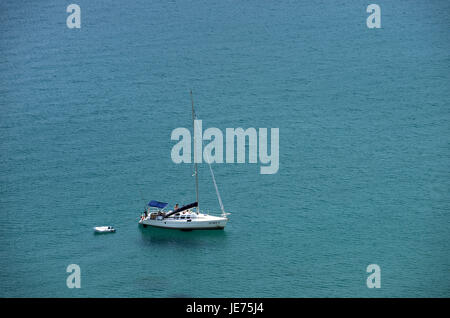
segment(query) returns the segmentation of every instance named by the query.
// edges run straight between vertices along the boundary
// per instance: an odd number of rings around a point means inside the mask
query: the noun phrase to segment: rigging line
[[[225,212],[223,204],[218,187],[216,181],[214,173],[210,162],[210,158],[207,152],[206,153],[206,162],[208,163],[210,171],[213,181],[219,203],[222,213],[223,214],[227,213]],[[196,122],[197,126],[197,129],[200,129],[199,125],[198,127],[198,122]],[[195,118],[198,119],[198,117],[195,113]],[[202,139],[202,149],[203,147],[203,137]]]

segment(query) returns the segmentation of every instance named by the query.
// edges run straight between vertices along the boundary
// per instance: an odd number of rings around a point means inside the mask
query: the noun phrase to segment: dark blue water
[[[382,29],[366,28],[366,1],[132,1],[77,1],[82,11],[81,30],[66,28],[66,6],[72,2],[55,0],[38,3],[30,1],[3,1],[0,5],[0,296],[129,297],[219,296],[308,297],[450,296],[449,214],[450,210],[450,89],[450,4],[446,1],[378,1],[382,12]],[[180,232],[138,228],[137,221],[146,200],[154,199],[183,204],[195,200],[191,165],[175,165],[170,158],[172,129],[191,126],[189,91],[192,87],[203,128],[270,127],[280,128],[280,169],[276,175],[260,175],[258,164],[215,164],[214,168],[226,210],[233,214],[224,232]],[[200,165],[200,198],[202,207],[211,212],[220,211],[207,166]],[[81,267],[81,289],[66,288],[66,267],[73,262]],[[366,266],[373,263],[381,266],[381,289],[366,288]],[[92,226],[115,225],[117,234],[94,236]]]

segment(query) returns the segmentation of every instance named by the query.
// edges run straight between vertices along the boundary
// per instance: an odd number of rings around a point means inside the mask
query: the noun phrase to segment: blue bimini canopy
[[[161,208],[161,209],[165,208],[168,204],[168,203],[161,202],[153,200],[148,203],[148,206],[153,207]]]

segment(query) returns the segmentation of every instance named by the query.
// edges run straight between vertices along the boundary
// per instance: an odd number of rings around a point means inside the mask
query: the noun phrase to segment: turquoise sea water
[[[381,7],[382,29],[369,29],[365,26],[367,1],[132,1],[77,1],[83,14],[80,30],[66,28],[66,8],[70,1],[43,1],[1,1],[0,9],[0,296],[31,297],[182,297],[318,297],[381,297],[450,296],[450,195],[450,88],[450,5],[448,1],[376,1]],[[259,164],[217,164],[213,166],[226,210],[232,213],[225,231],[184,232],[139,228],[137,222],[145,201],[153,199],[183,204],[195,200],[191,165],[172,163],[170,133],[175,127],[191,127],[189,91],[192,87],[203,128],[276,127],[280,129],[280,169],[276,175],[259,175]],[[209,212],[220,211],[207,167],[200,166],[200,202]],[[66,267],[73,262],[81,267],[81,289],[66,288]],[[366,288],[366,266],[373,263],[381,266],[381,289]],[[117,234],[94,236],[92,226],[115,225]]]

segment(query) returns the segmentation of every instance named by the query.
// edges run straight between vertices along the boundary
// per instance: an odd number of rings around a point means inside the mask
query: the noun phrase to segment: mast
[[[196,192],[197,212],[198,214],[199,212],[199,200],[198,181],[198,170],[196,158],[196,154],[195,147],[196,143],[195,138],[195,119],[194,102],[193,97],[192,90],[190,90],[191,101],[192,107],[192,113],[193,133],[194,138],[193,136],[194,160],[195,178]]]

